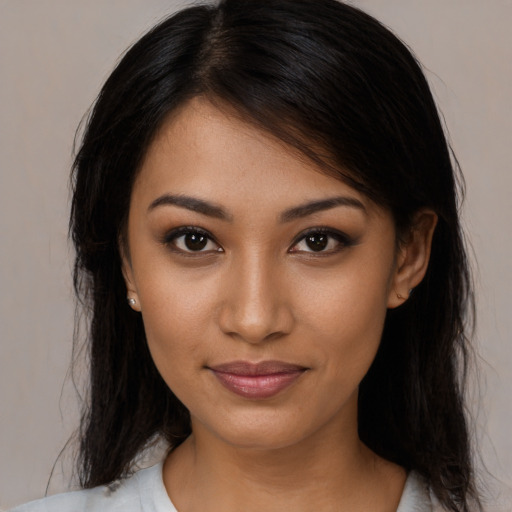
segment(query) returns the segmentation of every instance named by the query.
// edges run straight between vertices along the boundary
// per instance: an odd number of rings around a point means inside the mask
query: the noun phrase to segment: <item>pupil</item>
[[[328,236],[324,234],[314,234],[316,235],[311,235],[306,238],[306,242],[309,248],[314,251],[321,251],[325,249],[328,243]]]
[[[207,237],[200,234],[190,233],[185,236],[185,244],[188,249],[194,251],[198,251],[204,249],[207,243]]]

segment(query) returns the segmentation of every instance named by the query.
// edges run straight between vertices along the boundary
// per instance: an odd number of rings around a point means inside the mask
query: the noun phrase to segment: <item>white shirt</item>
[[[59,494],[31,502],[13,509],[9,512],[178,512],[171,501],[164,486],[162,475],[163,462],[149,468],[138,471],[132,476],[120,482],[116,482],[108,486],[102,486],[91,489]],[[434,512],[442,510],[434,505],[431,499],[428,487],[418,475],[412,472],[407,479],[397,512]]]

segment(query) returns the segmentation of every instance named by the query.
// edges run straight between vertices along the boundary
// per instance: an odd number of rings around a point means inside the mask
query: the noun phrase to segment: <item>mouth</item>
[[[247,398],[254,399],[261,399],[273,397],[281,392],[290,386],[296,381],[306,372],[307,368],[298,365],[277,361],[265,361],[255,364],[243,361],[235,361],[208,368],[225,388],[237,395]]]

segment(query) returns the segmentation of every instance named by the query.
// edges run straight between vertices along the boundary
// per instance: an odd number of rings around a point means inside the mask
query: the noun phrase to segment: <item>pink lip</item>
[[[266,361],[256,364],[243,361],[236,361],[219,365],[210,368],[221,384],[233,393],[246,398],[259,399],[268,398],[276,395],[297,380],[306,370],[304,367],[278,361]]]

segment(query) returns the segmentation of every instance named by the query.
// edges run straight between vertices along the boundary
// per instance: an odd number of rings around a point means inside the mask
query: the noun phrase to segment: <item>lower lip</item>
[[[241,375],[222,372],[212,370],[214,374],[221,384],[230,391],[245,398],[260,399],[273,397],[294,383],[305,371],[301,370],[265,375]]]

